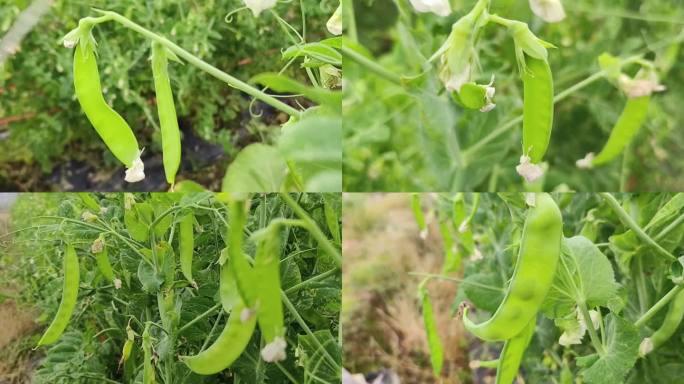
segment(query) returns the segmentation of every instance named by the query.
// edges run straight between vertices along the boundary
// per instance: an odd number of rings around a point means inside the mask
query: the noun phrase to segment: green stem
[[[681,215],[671,223],[659,233],[655,236],[654,237],[654,241],[659,241],[661,240],[684,222],[684,215]]]
[[[223,305],[219,303],[215,305],[189,322],[187,323],[177,331],[177,334],[181,334],[182,332],[190,327],[199,321],[200,321],[208,316],[217,309],[221,307]]]
[[[591,341],[594,347],[599,355],[604,355],[606,351],[594,328],[593,323],[585,302],[578,302],[578,307],[581,312],[590,336]]]
[[[284,291],[287,295],[295,292],[305,287],[310,284],[324,279],[330,276],[335,275],[339,271],[336,269],[332,269],[325,272],[319,274],[311,278],[293,286]]]
[[[121,15],[115,12],[97,10],[107,17],[104,19],[99,18],[98,22],[112,20],[117,22],[130,29],[135,31],[152,40],[158,42],[192,65],[233,87],[275,108],[293,116],[301,117],[302,112],[288,105],[250,85],[226,73],[195,56],[171,41],[150,31]]]
[[[400,76],[396,74],[389,71],[377,63],[370,59],[345,46],[342,46],[341,51],[342,55],[346,58],[351,60],[364,67],[368,70],[385,79],[389,81],[398,85],[402,85]]]
[[[684,289],[684,285],[676,285],[664,296],[657,302],[633,324],[637,327],[642,327],[649,320],[661,309],[665,306],[683,289]]]
[[[341,0],[341,2],[343,13],[343,21],[346,25],[345,32],[348,38],[355,43],[358,42],[358,38],[354,11],[353,0]]]
[[[631,229],[635,234],[639,238],[656,251],[662,256],[674,262],[677,259],[672,254],[663,248],[657,243],[647,234],[645,233],[633,219],[620,205],[620,204],[615,197],[608,193],[599,193],[617,215],[622,223]]]
[[[340,269],[342,266],[342,257],[339,251],[330,243],[325,235],[315,222],[299,204],[287,193],[281,193],[280,196],[301,220],[305,222],[307,228],[311,234],[316,240],[321,248],[333,259]]]

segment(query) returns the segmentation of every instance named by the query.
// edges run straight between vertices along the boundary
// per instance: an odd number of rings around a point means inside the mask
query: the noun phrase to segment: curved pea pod
[[[524,354],[533,336],[536,325],[536,318],[533,318],[523,330],[517,335],[506,341],[498,361],[496,380],[496,384],[512,384],[516,377]]]
[[[163,161],[166,179],[169,184],[174,184],[176,175],[180,165],[181,155],[181,139],[176,112],[168,71],[168,51],[159,42],[152,42],[152,66],[156,97],[158,113],[161,131],[163,156]]]
[[[144,331],[142,335],[142,345],[144,353],[143,370],[143,384],[152,384],[156,383],[156,377],[155,370],[154,366],[152,362],[152,342],[151,337],[149,331],[150,323],[146,323]]]
[[[230,263],[224,260],[220,270],[219,293],[222,306],[225,312],[230,313],[235,305],[237,303],[241,300],[239,294],[236,281],[230,269]],[[222,258],[228,253],[227,248],[220,253]]]
[[[259,291],[257,310],[259,328],[267,344],[276,343],[270,346],[266,346],[262,352],[263,359],[269,362],[285,360],[286,356],[284,348],[286,344],[283,338],[285,328],[284,323],[283,307],[281,297],[280,272],[280,239],[277,225],[265,228],[264,238],[260,242],[255,256],[254,271],[254,277],[259,286]],[[283,348],[274,348],[279,345]]]
[[[194,216],[191,212],[182,217],[179,226],[179,233],[180,261],[181,271],[186,279],[192,284],[194,285],[194,281],[192,275],[192,267],[194,247],[194,232],[193,234]]]
[[[594,166],[602,165],[609,162],[618,156],[632,140],[645,120],[650,102],[651,96],[644,96],[637,98],[629,99],[622,113],[611,132],[608,140],[601,151],[590,163]]]
[[[684,290],[681,290],[672,300],[667,313],[660,328],[653,333],[649,338],[644,339],[640,347],[640,353],[642,357],[661,346],[672,337],[679,327],[684,317]]]
[[[242,302],[238,302],[234,307],[227,323],[222,332],[211,346],[198,354],[193,356],[180,356],[181,360],[195,373],[203,375],[210,375],[218,373],[232,365],[235,361],[242,353],[248,345],[256,325],[256,317]]]
[[[140,153],[138,143],[130,127],[123,118],[108,105],[103,97],[95,53],[91,44],[77,44],[74,54],[74,83],[76,96],[84,112],[98,134],[114,156],[128,168],[133,168],[140,160]]]
[[[560,210],[549,194],[536,194],[535,205],[529,209],[525,222],[519,251],[513,274],[504,299],[491,318],[483,323],[475,324],[467,316],[467,307],[462,315],[465,328],[479,338],[488,341],[501,341],[509,339],[520,333],[538,311],[553,282],[557,265],[561,252],[562,226],[562,218]]]
[[[527,70],[523,72],[524,94],[523,119],[523,154],[528,156],[533,164],[541,162],[547,150],[550,140],[553,124],[554,104],[553,100],[554,94],[552,73],[547,61],[527,56],[526,61]]]
[[[230,271],[233,275],[239,292],[242,299],[248,307],[253,308],[258,297],[256,280],[252,277],[254,272],[247,259],[242,247],[243,241],[243,233],[246,222],[247,205],[244,200],[232,199],[228,204],[229,212],[228,251],[228,256],[230,267]]]
[[[441,374],[444,360],[443,351],[443,346],[438,333],[436,320],[434,314],[433,308],[428,291],[422,285],[418,292],[422,302],[422,312],[424,325],[428,340],[428,344],[430,352],[430,359],[434,375],[438,378]]]
[[[58,340],[66,328],[72,315],[77,302],[79,283],[80,278],[78,258],[75,249],[70,245],[67,246],[63,262],[64,274],[64,280],[62,297],[56,314],[52,322],[39,341],[36,347],[52,344]]]

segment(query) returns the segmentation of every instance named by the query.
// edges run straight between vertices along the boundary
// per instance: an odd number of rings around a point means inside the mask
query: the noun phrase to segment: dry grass
[[[347,195],[345,201],[343,225],[344,231],[343,305],[344,349],[345,366],[352,372],[373,372],[387,367],[396,372],[403,383],[460,383],[465,363],[461,347],[463,336],[460,323],[451,317],[450,310],[457,288],[452,282],[433,281],[428,285],[438,325],[438,330],[444,346],[445,362],[442,378],[434,378],[430,364],[429,353],[416,289],[423,277],[408,274],[412,272],[439,273],[442,265],[442,244],[434,220],[428,219],[432,224],[427,239],[421,239],[411,211],[408,194]]]

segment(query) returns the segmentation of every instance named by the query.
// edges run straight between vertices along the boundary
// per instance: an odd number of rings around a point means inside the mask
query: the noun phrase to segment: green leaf
[[[606,345],[606,352],[601,356],[594,354],[577,358],[577,365],[583,368],[581,372],[586,382],[590,384],[607,384],[622,383],[626,375],[633,367],[638,357],[638,349],[640,341],[639,331],[629,322],[612,313],[606,316],[606,327],[605,329],[607,341]]]
[[[342,57],[340,53],[329,45],[320,43],[310,43],[297,46],[292,46],[283,52],[282,56],[285,60],[297,57],[308,57],[319,62],[333,65],[338,67],[342,67]]]
[[[272,192],[280,190],[286,174],[287,166],[282,156],[276,148],[260,143],[256,143],[248,146],[242,150],[228,168],[227,172],[224,178],[222,189],[225,192]]]
[[[158,291],[164,281],[164,280],[157,275],[154,270],[149,264],[144,261],[140,261],[137,272],[138,279],[140,282],[144,291],[150,293],[154,293]]]
[[[298,335],[298,339],[297,353],[299,357],[299,362],[305,369],[304,384],[310,384],[339,383],[341,379],[341,373],[340,369],[341,361],[341,349],[329,330],[314,331],[312,335]],[[319,343],[323,348],[319,348]]]
[[[589,240],[582,236],[577,236],[563,239],[562,254],[554,282],[542,306],[543,313],[551,318],[574,316],[574,308],[577,303],[586,303],[590,309],[597,306],[607,306],[609,300],[617,297],[617,291],[619,287],[615,280],[614,272],[610,262],[604,254]]]
[[[284,127],[278,145],[281,154],[289,162],[294,163],[297,173],[302,176],[305,185],[308,191],[319,192],[336,192],[341,191],[342,185],[341,181],[342,153],[341,147],[342,133],[342,123],[340,117],[312,115]]]
[[[503,285],[500,274],[494,273],[476,273],[467,276],[460,285],[465,296],[479,309],[485,310],[490,312],[494,312],[502,301],[504,296]],[[483,286],[496,287],[501,287],[501,290],[483,288]]]

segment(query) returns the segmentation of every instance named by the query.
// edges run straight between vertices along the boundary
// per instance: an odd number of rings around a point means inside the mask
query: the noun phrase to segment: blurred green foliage
[[[83,115],[74,96],[71,71],[72,52],[60,44],[61,37],[76,26],[79,19],[93,14],[91,7],[112,10],[171,40],[203,60],[243,80],[265,71],[281,71],[287,62],[281,59],[281,51],[294,44],[272,13],[264,12],[257,19],[246,9],[234,14],[228,23],[224,18],[230,12],[245,5],[241,0],[215,0],[203,1],[167,0],[70,1],[58,0],[23,42],[20,51],[0,67],[0,118],[20,118],[6,126],[0,126],[0,184],[6,188],[35,190],[40,178],[48,174],[55,166],[72,160],[94,165],[96,169],[115,166],[116,162]],[[170,73],[182,131],[190,132],[204,140],[221,145],[230,158],[241,148],[254,141],[272,142],[276,128],[287,118],[267,109],[261,118],[253,118],[262,110],[251,105],[251,99],[190,65],[171,64]],[[105,23],[95,28],[94,34],[98,44],[99,65],[105,97],[133,128],[143,147],[154,153],[161,153],[161,142],[154,103],[154,91],[149,63],[149,42],[138,34],[115,23]],[[337,5],[337,1],[302,0],[280,4],[273,10],[312,42],[330,36],[324,25]],[[0,35],[6,32],[29,1],[0,0]],[[301,80],[307,79],[306,73],[295,62],[284,73]]]
[[[352,61],[345,61],[344,143],[345,191],[489,191],[522,190],[522,179],[514,172],[521,153],[521,124],[502,131],[502,126],[522,113],[522,84],[516,66],[512,40],[505,29],[492,26],[486,27],[478,45],[480,75],[478,83],[487,83],[495,74],[496,108],[487,114],[461,109],[450,97],[437,77],[436,63],[425,73],[426,61],[443,43],[453,23],[471,9],[474,0],[451,0],[453,14],[447,17],[415,12],[407,0],[384,1],[356,0],[354,4],[359,41],[382,67],[399,75],[412,76],[424,73],[419,85],[409,90],[384,80]],[[655,61],[667,91],[655,95],[645,124],[629,149],[625,166],[619,159],[606,166],[589,171],[576,169],[575,162],[589,152],[599,152],[624,105],[625,99],[615,87],[605,80],[595,82],[556,104],[554,129],[545,161],[550,165],[544,186],[545,190],[570,189],[581,191],[617,190],[621,183],[626,190],[640,191],[661,190],[681,190],[684,186],[679,176],[684,172],[684,111],[679,106],[683,97],[684,67],[680,45],[667,43],[682,37],[684,9],[681,1],[587,0],[563,1],[568,17],[559,24],[546,24],[533,15],[526,0],[493,0],[491,13],[529,23],[531,29],[537,36],[556,45],[549,54],[557,94],[599,71],[597,57],[604,52],[624,57],[640,53]],[[624,68],[629,75],[634,75],[638,66]]]

